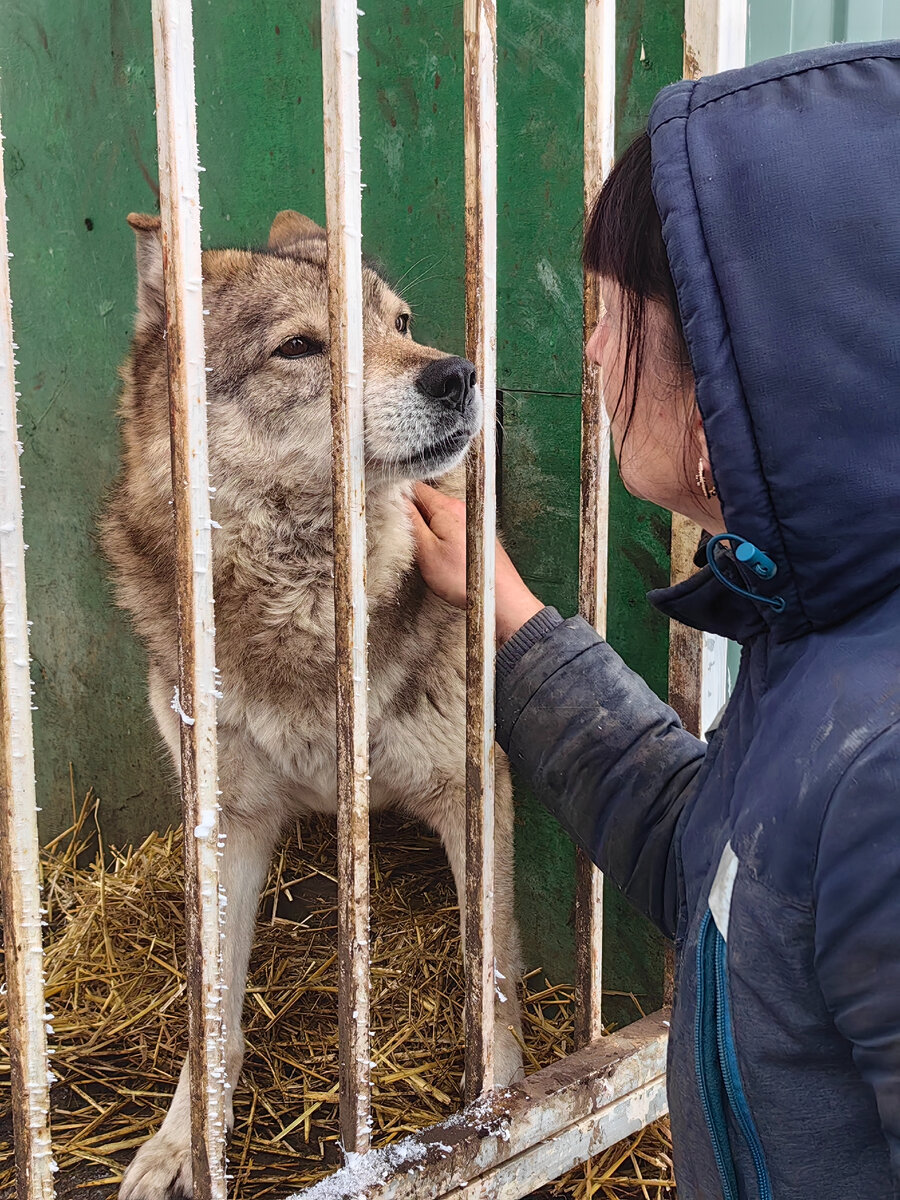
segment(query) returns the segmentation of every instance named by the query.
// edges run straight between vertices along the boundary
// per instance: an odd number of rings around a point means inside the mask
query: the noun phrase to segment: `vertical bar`
[[[606,635],[609,495],[609,426],[602,395],[600,370],[583,356],[582,393],[581,488],[579,567],[579,611],[601,636]],[[614,153],[615,95],[615,0],[585,0],[584,204],[586,221],[601,184],[611,169]],[[576,870],[576,1046],[596,1040],[602,1035],[601,1001],[602,985],[603,877],[586,854],[578,850]],[[583,338],[585,347],[602,313],[597,278],[587,270],[584,274]]]
[[[494,831],[495,554],[496,534],[496,263],[497,241],[496,204],[496,9],[494,0],[464,0],[464,119],[466,266],[466,353],[476,368],[484,405],[483,429],[467,457],[467,594],[466,817],[466,1087],[469,1100],[493,1085],[495,968],[493,945]]]
[[[700,737],[725,702],[727,681],[726,668],[727,644],[725,639],[692,630],[673,620],[670,625],[669,670],[669,701],[688,730]],[[746,52],[747,18],[747,0],[685,0],[685,18],[683,74],[688,79],[744,65]],[[670,577],[673,585],[687,579],[695,570],[693,559],[699,543],[701,529],[688,519],[673,513],[671,529],[671,554]],[[666,1002],[671,1003],[674,986],[674,959],[672,949],[667,948],[664,989]]]
[[[676,711],[687,729],[699,737],[701,730],[701,703],[703,680],[703,634],[676,621],[669,621],[669,665],[668,684],[669,702]],[[694,561],[701,530],[693,522],[679,514],[673,514],[671,525],[670,560],[670,577],[673,585],[687,578],[695,571]]]
[[[178,689],[173,705],[181,716],[181,789],[184,828],[188,1014],[193,1185],[194,1200],[224,1200],[226,1189],[224,1174],[224,1034],[222,1018],[222,908],[219,884],[220,837],[217,774],[215,651],[202,290],[199,187],[194,82],[191,0],[153,0],[153,28],[170,412],[178,633]]]
[[[694,79],[706,75],[743,66],[746,58],[747,16],[747,0],[685,0],[685,17],[683,74],[685,78]]]
[[[369,965],[369,856],[366,550],[364,463],[360,133],[359,120],[357,0],[322,0],[322,33],[331,377],[332,381],[337,739],[339,928],[339,1005],[341,1130],[346,1154],[365,1153],[370,1141]]]
[[[726,701],[726,662],[727,646],[725,639],[690,630],[676,622],[670,622],[669,700],[688,729],[700,736]],[[744,65],[746,52],[747,0],[685,0],[684,74],[687,79]],[[671,582],[677,584],[695,571],[693,560],[701,534],[699,528],[686,518],[674,513],[671,536]]]
[[[5,976],[8,1000],[12,1109],[18,1200],[52,1200],[54,1171],[49,1130],[49,1089],[41,930],[42,919],[31,712],[31,691],[18,437],[16,416],[15,353],[11,311],[5,187],[2,157],[0,152],[0,602],[4,619],[0,647],[0,896],[4,919]]]

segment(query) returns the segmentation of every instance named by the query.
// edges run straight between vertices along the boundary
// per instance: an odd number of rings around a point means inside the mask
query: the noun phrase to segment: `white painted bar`
[[[693,78],[743,66],[746,58],[747,14],[747,0],[685,0],[685,39],[684,74],[686,78]]]
[[[54,1171],[49,1128],[49,1082],[41,932],[42,918],[31,711],[31,689],[24,551],[15,376],[15,346],[12,324],[5,181],[0,153],[0,602],[4,616],[0,649],[0,767],[0,891],[3,907],[7,997],[9,1022],[13,1124],[17,1170],[17,1200],[52,1200]]]
[[[496,289],[497,224],[496,15],[494,0],[464,0],[464,130],[466,229],[466,351],[475,366],[484,406],[483,430],[467,458],[467,605],[466,861],[466,1083],[469,1096],[493,1086],[495,968],[493,942],[494,839],[495,778],[494,774],[496,470]]]
[[[631,1094],[603,1105],[595,1111],[551,1138],[542,1140],[511,1161],[502,1164],[453,1193],[454,1200],[519,1200],[530,1195],[537,1189],[634,1134],[665,1115],[668,1111],[665,1072],[643,1081]]]
[[[370,1138],[369,968],[369,859],[366,545],[364,459],[361,186],[358,73],[357,0],[322,0],[326,209],[328,238],[330,345],[332,389],[337,708],[339,937],[339,1015],[341,1058],[341,1121],[344,1151],[351,1155],[366,1152]]]
[[[743,66],[746,58],[747,0],[685,0],[684,74],[687,79]],[[697,675],[696,694],[687,705],[691,730],[701,737],[710,728],[727,699],[727,641],[719,636],[696,633],[689,634],[690,642],[680,632],[675,638],[680,656],[689,655]],[[678,582],[694,569],[687,551],[691,542],[695,549],[700,532],[682,517],[674,516],[673,521],[673,548],[679,543],[679,554],[673,553],[673,582]],[[686,671],[682,668],[679,675],[684,687],[686,683]]]
[[[215,635],[209,487],[198,160],[195,103],[191,0],[153,0],[153,32],[170,402],[179,634],[179,708],[181,712],[181,775],[185,852],[185,883],[188,948],[187,960],[193,1178],[194,1200],[224,1200],[225,1078],[222,1009],[222,925],[224,913],[219,883],[220,834],[217,777]]]
[[[526,1196],[568,1169],[654,1120],[666,1111],[665,1078],[669,1011],[660,1010],[527,1077],[522,1083],[484,1095],[445,1121],[359,1159],[302,1194],[302,1200],[358,1200],[437,1200],[462,1196],[513,1199]]]
[[[584,356],[582,379],[581,513],[579,559],[579,611],[601,636],[606,636],[607,609],[610,446],[608,417],[603,403],[601,371]],[[585,0],[584,222],[611,167],[614,156],[615,116],[615,0]],[[577,992],[576,1039],[582,1045],[602,1035],[601,998],[602,994],[603,876],[584,854],[579,850],[576,883]],[[597,281],[586,271],[584,275],[583,331],[585,347],[599,319],[601,306]]]

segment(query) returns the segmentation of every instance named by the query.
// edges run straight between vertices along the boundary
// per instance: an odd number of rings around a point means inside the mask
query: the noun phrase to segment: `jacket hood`
[[[777,564],[776,577],[764,582],[730,561],[752,592],[785,600],[784,612],[730,594],[709,573],[651,597],[660,608],[683,621],[737,637],[764,619],[782,640],[835,624],[900,586],[900,41],[860,46],[831,46],[672,86],[659,93],[650,115],[653,187],[676,289],[714,476],[729,531],[755,544]]]

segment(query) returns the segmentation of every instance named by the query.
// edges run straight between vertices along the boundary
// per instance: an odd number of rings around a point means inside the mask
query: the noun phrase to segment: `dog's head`
[[[208,411],[211,465],[219,480],[250,475],[326,490],[331,470],[330,383],[326,243],[324,230],[298,213],[286,210],[275,217],[266,251],[218,250],[203,255]],[[459,463],[481,422],[481,399],[471,362],[413,342],[408,307],[371,266],[363,265],[364,400],[366,469],[368,485],[439,476]],[[137,236],[138,310],[132,372],[143,360],[161,390],[161,360],[165,315],[159,218],[132,214],[128,219]]]

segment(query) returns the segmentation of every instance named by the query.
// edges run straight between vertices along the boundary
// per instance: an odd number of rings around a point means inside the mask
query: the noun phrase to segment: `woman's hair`
[[[617,161],[606,180],[594,204],[588,220],[583,249],[583,262],[586,269],[612,281],[621,288],[623,307],[623,336],[624,363],[622,391],[616,401],[616,407],[624,402],[626,391],[630,394],[625,433],[630,426],[639,389],[647,342],[648,318],[647,301],[662,301],[670,315],[674,343],[666,348],[681,373],[690,373],[690,362],[681,322],[675,288],[663,239],[660,217],[652,194],[650,137],[645,131],[635,139]]]

